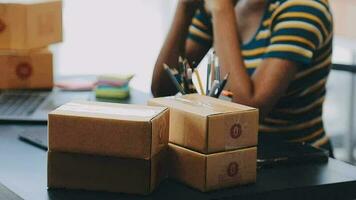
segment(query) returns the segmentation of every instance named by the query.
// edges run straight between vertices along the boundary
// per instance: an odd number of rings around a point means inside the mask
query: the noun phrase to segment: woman
[[[230,73],[229,83],[227,89],[233,93],[233,102],[259,108],[261,116],[260,134],[292,142],[307,142],[316,147],[324,148],[332,151],[329,138],[325,135],[322,118],[322,106],[324,101],[326,80],[330,71],[331,61],[333,32],[332,17],[329,8],[328,0],[208,0],[204,1],[204,9],[200,0],[180,0],[177,9],[173,24],[155,66],[152,83],[152,91],[155,96],[162,96],[173,95],[177,92],[164,71],[162,64],[166,63],[171,66],[177,66],[178,55],[183,55],[191,61],[200,62],[209,49],[213,46],[219,58],[223,72]]]

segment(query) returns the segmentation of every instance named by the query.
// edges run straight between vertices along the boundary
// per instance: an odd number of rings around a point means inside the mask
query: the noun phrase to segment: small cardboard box
[[[184,183],[203,192],[205,192],[244,184],[255,183],[257,174],[256,169],[257,148],[255,147],[225,152],[205,155],[173,144],[169,144],[169,177]]]
[[[44,0],[33,3],[25,3],[21,4],[13,3],[0,3],[0,49],[31,49],[44,47],[50,44],[62,41],[62,1],[58,0]]]
[[[22,51],[18,52],[10,51],[6,51],[0,52],[0,89],[49,89],[53,87],[53,59],[52,53],[45,49],[40,50],[32,51]]]
[[[65,104],[49,114],[48,130],[49,144],[49,149],[53,151],[62,152],[68,152],[88,154],[121,157],[128,158],[149,159],[163,149],[167,147],[168,143],[169,125],[169,112],[168,108],[158,107],[152,107],[140,105],[132,105],[108,103],[78,101]]]
[[[257,109],[229,102],[201,95],[194,94],[177,97],[158,98],[149,100],[148,104],[155,106],[165,106],[170,108],[170,127],[169,142],[206,154],[254,146],[256,146],[257,142],[259,119],[259,114]]]
[[[149,194],[157,187],[162,180],[166,178],[168,173],[166,155],[167,157],[167,149],[165,149],[149,160],[137,159],[129,159],[114,157],[109,157],[70,153],[48,152],[48,188],[80,189],[96,191],[117,192],[135,194]]]

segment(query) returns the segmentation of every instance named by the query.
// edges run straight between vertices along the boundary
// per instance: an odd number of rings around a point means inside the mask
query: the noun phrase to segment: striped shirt
[[[245,44],[241,45],[241,48],[248,74],[252,75],[263,59],[268,58],[277,58],[286,59],[298,63],[298,71],[294,79],[290,84],[286,92],[279,100],[272,110],[260,125],[260,134],[264,134],[277,137],[284,140],[294,142],[306,142],[318,147],[324,147],[329,144],[329,140],[325,133],[322,118],[322,108],[325,96],[326,90],[325,84],[330,71],[332,50],[333,28],[333,21],[329,6],[328,0],[268,0],[268,2],[259,28],[252,40]],[[202,45],[212,46],[213,40],[211,18],[204,12],[197,11],[189,30],[188,38]]]

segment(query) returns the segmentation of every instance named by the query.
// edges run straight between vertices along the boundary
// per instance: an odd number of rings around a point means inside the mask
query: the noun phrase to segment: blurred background
[[[132,87],[149,93],[152,72],[155,61],[171,22],[174,12],[178,0],[63,0],[64,36],[64,42],[51,47],[55,55],[55,71],[57,75],[72,75],[114,73],[134,73],[135,77],[131,83]],[[356,95],[356,86],[354,80],[352,84],[352,76],[350,72],[333,70],[328,81],[328,92],[324,112],[324,117],[327,132],[331,137],[336,150],[336,158],[350,162],[354,162],[353,149],[354,151],[355,133],[356,120],[350,120],[355,111],[352,105],[356,102],[351,97],[352,89]],[[349,64],[356,64],[356,29],[353,22],[356,18],[356,0],[331,0],[335,21],[335,34],[333,63]],[[204,63],[200,68],[202,76],[204,76]]]

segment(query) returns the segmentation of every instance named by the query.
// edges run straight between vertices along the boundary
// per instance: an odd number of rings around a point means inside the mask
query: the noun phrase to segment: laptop
[[[77,92],[79,91],[62,91],[58,89],[54,89],[49,91],[37,90],[16,90],[0,91],[0,121],[21,121],[42,122],[46,122],[48,113],[53,110],[62,105],[73,100],[91,100],[95,99],[95,98],[92,92],[83,91]]]
[[[0,183],[0,199],[3,200],[23,200],[23,199],[10,190]]]

